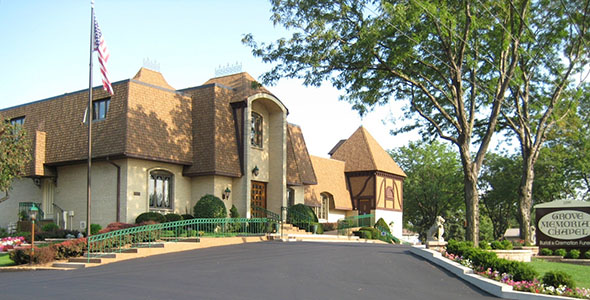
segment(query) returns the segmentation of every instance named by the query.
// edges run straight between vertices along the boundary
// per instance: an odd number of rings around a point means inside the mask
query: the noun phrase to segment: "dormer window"
[[[251,120],[251,145],[259,148],[263,148],[263,119],[261,115],[257,113],[253,112],[252,111]]]
[[[10,124],[13,125],[18,125],[23,126],[25,121],[25,116],[20,116],[22,117],[18,117],[10,119]]]
[[[93,101],[93,116],[92,121],[101,120],[107,119],[106,118],[110,103],[110,98],[106,98],[106,99],[97,100]]]

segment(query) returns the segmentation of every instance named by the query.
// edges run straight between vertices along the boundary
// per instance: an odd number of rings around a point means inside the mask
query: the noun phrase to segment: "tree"
[[[418,129],[427,138],[437,136],[454,144],[459,150],[463,173],[463,189],[467,222],[467,238],[477,244],[479,227],[479,205],[477,185],[478,176],[491,139],[496,129],[499,114],[519,60],[521,39],[527,30],[527,20],[531,14],[528,0],[496,1],[492,0],[431,2],[416,0],[387,1],[363,0],[306,0],[294,1],[272,0],[273,23],[294,31],[290,39],[279,39],[275,43],[258,45],[251,34],[245,36],[243,42],[252,47],[254,55],[276,65],[261,77],[264,83],[271,83],[283,77],[302,78],[306,85],[319,85],[328,78],[336,88],[347,91],[342,98],[350,102],[361,114],[394,98],[406,101],[405,117],[417,119],[412,126],[403,127],[400,131]]]
[[[0,191],[5,192],[9,190],[14,179],[19,178],[25,174],[25,165],[30,159],[30,146],[28,141],[26,138],[26,132],[21,125],[13,125],[8,120],[0,123]]]
[[[432,143],[418,142],[412,142],[407,146],[395,149],[390,153],[393,158],[405,171],[407,176],[404,181],[404,197],[403,218],[404,226],[419,233],[421,239],[425,240],[427,231],[434,223],[437,216],[445,218],[445,228],[451,228],[453,224],[458,223],[458,227],[463,228],[463,220],[457,220],[456,216],[464,210],[461,194],[461,167],[457,155],[446,145],[436,141]],[[458,230],[445,230],[447,237]]]
[[[519,215],[521,239],[531,243],[531,216],[533,185],[535,175],[534,167],[548,132],[557,122],[571,111],[572,102],[576,102],[582,95],[579,84],[572,81],[572,77],[583,72],[589,58],[589,50],[590,1],[586,0],[558,1],[546,0],[537,0],[530,3],[530,13],[526,17],[527,29],[520,41],[520,55],[514,79],[510,81],[509,98],[502,111],[502,119],[519,141],[522,159],[521,178],[519,188]]]
[[[519,170],[521,163],[518,157],[510,156],[505,156],[494,153],[489,153],[486,157],[481,175],[480,188],[483,191],[481,196],[482,210],[490,219],[493,227],[493,238],[497,240],[501,238],[514,220],[517,213],[518,200]]]

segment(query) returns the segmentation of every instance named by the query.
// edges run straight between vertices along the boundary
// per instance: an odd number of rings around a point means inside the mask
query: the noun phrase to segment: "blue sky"
[[[146,59],[157,62],[168,83],[177,89],[200,85],[215,75],[215,68],[229,64],[241,63],[243,70],[257,78],[272,67],[252,56],[250,49],[240,43],[243,34],[252,33],[257,41],[269,42],[289,35],[281,28],[275,28],[270,20],[270,3],[266,0],[231,1],[95,0],[95,12],[111,54],[108,67],[112,82],[132,78]],[[66,1],[0,0],[0,109],[88,88],[90,1]],[[392,136],[388,132],[395,126],[387,119],[400,115],[400,103],[379,107],[362,119],[351,109],[349,104],[337,100],[340,92],[327,83],[319,88],[305,88],[300,81],[282,79],[277,85],[268,87],[290,110],[288,121],[301,125],[310,154],[324,156],[341,139],[349,137],[360,125],[364,125],[385,149],[401,146],[418,137],[412,134]],[[94,86],[101,84],[96,54],[94,60]]]

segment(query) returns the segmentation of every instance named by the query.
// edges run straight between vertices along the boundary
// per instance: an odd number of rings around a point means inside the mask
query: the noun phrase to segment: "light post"
[[[37,216],[38,208],[33,204],[32,208],[30,210],[30,217],[32,221],[32,225],[31,242],[31,262],[33,261],[34,253],[34,249],[35,229],[35,221]]]

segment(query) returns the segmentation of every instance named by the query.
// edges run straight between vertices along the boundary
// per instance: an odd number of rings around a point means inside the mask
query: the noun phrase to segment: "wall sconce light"
[[[223,192],[222,195],[222,199],[229,199],[231,191],[228,186]]]
[[[257,165],[252,169],[252,173],[254,176],[258,176],[259,174],[259,169]]]

